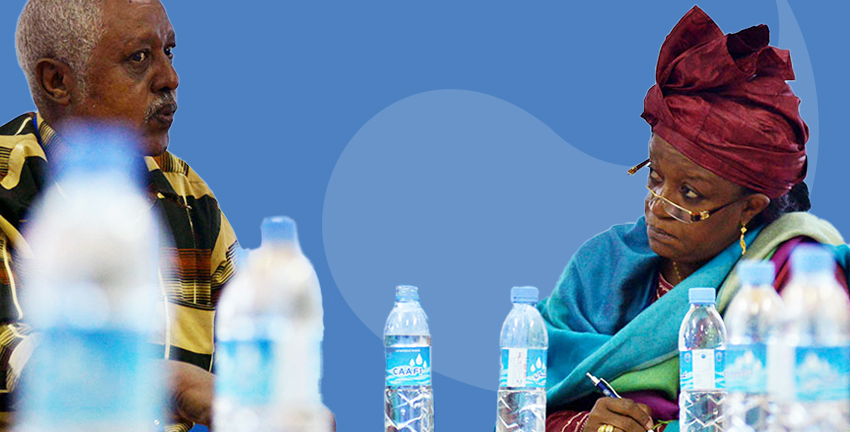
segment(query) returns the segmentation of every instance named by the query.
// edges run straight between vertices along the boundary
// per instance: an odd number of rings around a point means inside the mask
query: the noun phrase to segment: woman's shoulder
[[[850,269],[850,248],[846,245],[842,235],[831,223],[808,212],[792,212],[784,215],[764,229],[763,234],[777,237],[775,249],[769,259],[776,267],[775,287],[780,291],[790,281],[791,273],[790,261],[794,250],[803,245],[820,244],[825,246],[833,253],[836,260],[836,278],[843,286],[847,287],[847,274]]]
[[[602,251],[628,250],[637,252],[642,254],[647,253],[652,253],[648,241],[646,230],[646,226],[643,216],[635,222],[615,225],[591,238],[582,245],[576,255],[581,256],[587,254],[591,254],[595,255]]]
[[[845,245],[844,239],[835,227],[827,221],[819,218],[812,214],[804,212],[790,212],[760,230],[755,240],[748,246],[745,258],[756,259],[769,259],[784,243],[799,237],[807,237],[821,244],[836,246]]]
[[[783,215],[778,219],[766,227],[759,236],[775,236],[781,239],[782,243],[793,238],[802,236],[809,237],[820,243],[837,245],[845,243],[843,237],[837,229],[828,221],[808,212],[791,212]]]

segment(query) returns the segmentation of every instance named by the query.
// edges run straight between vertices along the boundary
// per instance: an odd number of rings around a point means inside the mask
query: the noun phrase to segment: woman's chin
[[[649,244],[652,250],[658,255],[665,258],[670,258],[674,257],[678,255],[677,251],[671,244],[665,241],[656,240],[651,237],[649,239]]]

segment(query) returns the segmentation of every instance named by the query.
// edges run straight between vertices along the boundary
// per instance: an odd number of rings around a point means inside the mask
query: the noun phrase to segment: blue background
[[[543,296],[549,294],[569,257],[584,240],[616,223],[632,221],[642,214],[643,180],[624,176],[624,170],[646,158],[649,129],[639,116],[645,91],[653,84],[658,49],[676,22],[693,4],[686,1],[636,2],[386,2],[280,2],[261,0],[186,2],[164,2],[177,32],[176,67],[181,77],[180,108],[172,133],[171,152],[188,161],[213,189],[244,247],[259,246],[259,223],[264,216],[286,214],[297,220],[303,248],[314,264],[322,283],[325,321],[323,400],[336,415],[340,431],[381,430],[384,363],[380,328],[392,305],[394,284],[417,284],[432,328],[436,425],[441,430],[489,430],[495,422],[495,388],[498,382],[498,332],[509,307],[509,288],[519,284],[538,285]],[[765,22],[772,30],[772,44],[792,50],[803,114],[812,129],[810,148],[814,211],[847,232],[844,175],[850,154],[844,131],[848,110],[845,21],[850,5],[839,2],[776,1],[715,1],[702,6],[726,33]],[[0,3],[0,77],[4,84],[0,118],[9,119],[34,108],[14,53],[14,28],[23,0]]]

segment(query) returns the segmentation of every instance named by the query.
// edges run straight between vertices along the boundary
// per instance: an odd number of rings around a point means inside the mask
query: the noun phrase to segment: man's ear
[[[40,89],[44,94],[47,100],[62,106],[68,106],[71,102],[71,93],[74,89],[75,83],[70,67],[62,61],[47,58],[39,59],[36,65],[36,78]]]

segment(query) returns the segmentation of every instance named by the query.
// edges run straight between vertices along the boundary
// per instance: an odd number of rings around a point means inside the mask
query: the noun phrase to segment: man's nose
[[[170,59],[163,57],[160,60],[159,70],[152,84],[152,91],[156,93],[167,91],[175,91],[179,85],[179,77]]]

